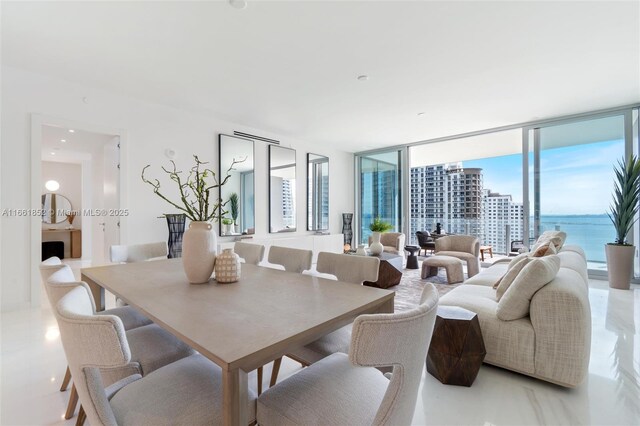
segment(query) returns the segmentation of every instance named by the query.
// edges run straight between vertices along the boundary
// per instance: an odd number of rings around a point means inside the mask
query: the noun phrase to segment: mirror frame
[[[323,155],[312,153],[307,153],[307,210],[311,204],[312,199],[312,195],[310,189],[312,176],[311,175],[311,156],[321,157],[326,159],[327,167],[327,178],[329,175],[329,157]],[[326,228],[318,227],[314,228],[311,220],[312,211],[307,211],[307,231],[325,231],[329,230],[329,212],[327,212],[327,223]],[[328,179],[327,184],[327,191],[330,187],[330,183]],[[329,193],[327,196],[327,203],[329,206]]]
[[[42,224],[51,225],[58,225],[68,221],[66,214],[64,220],[59,221],[55,222],[46,222],[45,219],[46,215],[44,213],[45,209],[44,208],[44,199],[47,195],[51,195],[63,198],[69,203],[69,211],[73,211],[74,209],[70,199],[64,195],[54,192],[46,192],[41,195],[41,211],[42,209],[41,222]],[[56,208],[60,211],[65,211],[62,209]]]
[[[253,210],[254,230],[254,234],[246,234],[249,235],[255,235],[256,231],[256,212],[255,203],[256,185],[255,168],[256,164],[255,157],[256,159],[255,150],[255,141],[252,139],[226,134],[219,133],[218,138],[218,179],[221,179],[223,175],[227,170],[222,171],[222,141],[223,137],[232,138],[250,142],[252,143],[253,169],[253,183],[254,201]],[[218,214],[218,228],[219,236],[223,237],[227,236],[232,237],[239,235],[222,235],[222,229],[221,214],[223,209],[221,204]],[[220,187],[218,195],[220,200],[222,201],[222,187]],[[238,234],[242,236],[242,233]]]
[[[269,204],[268,208],[269,210],[269,233],[279,233],[296,232],[298,229],[297,217],[298,213],[298,208],[296,208],[294,217],[295,221],[295,227],[287,230],[273,231],[272,222],[271,207],[272,201],[271,176],[272,155],[274,147],[275,148],[292,151],[294,158],[294,174],[297,181],[297,162],[296,151],[295,149],[273,144],[269,145],[268,166],[269,176],[268,174]],[[294,198],[297,194],[293,194]],[[296,190],[297,193],[297,187]]]

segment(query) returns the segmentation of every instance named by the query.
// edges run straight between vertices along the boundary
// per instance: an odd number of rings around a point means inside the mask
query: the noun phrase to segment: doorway
[[[109,246],[120,243],[125,211],[122,207],[121,171],[122,132],[104,128],[34,115],[32,121],[32,205],[42,213],[42,217],[34,217],[31,228],[32,236],[31,264],[32,304],[36,307],[39,303],[41,290],[38,266],[44,256],[56,255],[63,258],[63,262],[71,266],[79,279],[80,268],[109,263]],[[54,212],[53,216],[43,213]]]

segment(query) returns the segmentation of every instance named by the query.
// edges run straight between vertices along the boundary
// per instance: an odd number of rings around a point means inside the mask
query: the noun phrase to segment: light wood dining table
[[[392,313],[394,308],[394,292],[355,284],[246,264],[242,265],[241,281],[229,284],[219,284],[213,279],[206,284],[196,285],[188,283],[180,259],[163,260],[86,268],[82,268],[82,279],[91,287],[98,309],[104,309],[104,290],[111,292],[139,310],[160,326],[194,348],[221,368],[223,379],[223,417],[225,425],[248,426],[248,386],[247,373],[299,347],[309,343],[351,322],[357,315],[369,313]]]

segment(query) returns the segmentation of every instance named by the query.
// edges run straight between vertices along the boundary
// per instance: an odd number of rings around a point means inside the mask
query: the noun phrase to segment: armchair
[[[469,278],[479,273],[480,267],[478,259],[479,255],[480,245],[478,238],[472,236],[460,235],[449,235],[451,236],[441,237],[435,241],[435,251],[436,255],[444,255],[459,258],[467,263],[467,273]]]
[[[425,257],[428,250],[435,252],[435,240],[428,231],[416,231],[416,235],[420,249],[425,251]]]
[[[384,252],[400,255],[404,257],[405,235],[401,233],[386,232],[381,234],[381,238],[380,241],[384,248]],[[372,237],[369,235],[368,244],[371,245],[372,241]]]

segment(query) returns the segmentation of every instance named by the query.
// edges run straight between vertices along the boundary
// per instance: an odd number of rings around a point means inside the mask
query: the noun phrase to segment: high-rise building
[[[517,240],[521,240],[523,235],[523,227],[524,212],[522,203],[517,203],[512,201],[512,196],[491,192],[491,189],[484,189],[482,200],[482,214],[483,244],[492,246],[495,253],[508,253],[509,249],[510,241]]]

